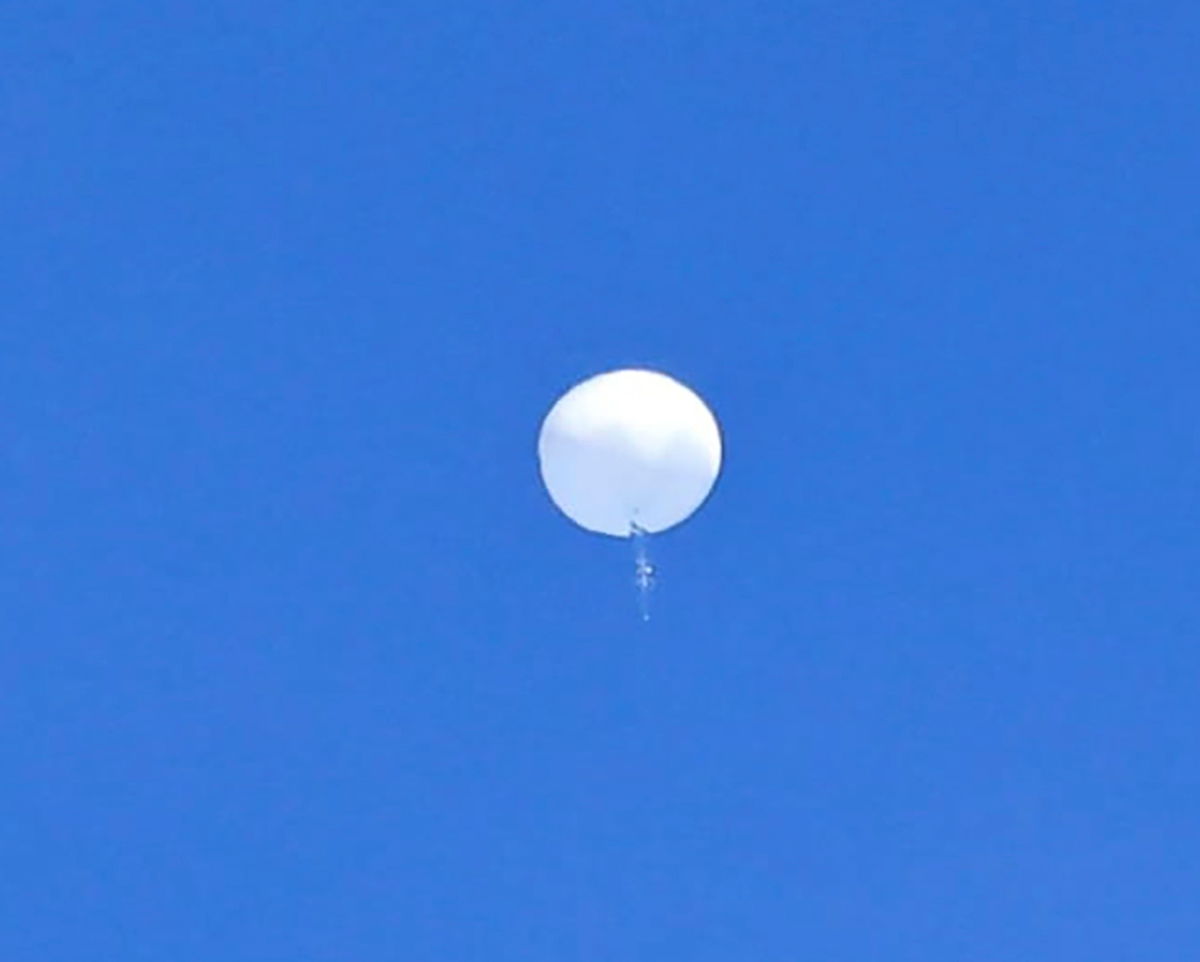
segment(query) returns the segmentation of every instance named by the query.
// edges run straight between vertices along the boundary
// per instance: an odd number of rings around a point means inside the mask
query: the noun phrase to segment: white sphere
[[[558,400],[543,421],[538,446],[542,478],[552,500],[568,517],[589,531],[620,537],[630,536],[635,525],[646,532],[660,532],[685,520],[705,501],[721,469],[722,449],[720,432],[713,413],[693,391],[662,373],[639,369],[625,369],[598,375],[575,386]]]

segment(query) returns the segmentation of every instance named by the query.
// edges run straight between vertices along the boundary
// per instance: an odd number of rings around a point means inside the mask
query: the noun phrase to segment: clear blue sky
[[[1200,590],[1200,331],[1197,326],[1198,6],[1180,2],[367,3],[260,0],[152,3],[10,3],[0,17],[0,593],[0,956],[7,962],[600,962],[1099,962],[1200,958]],[[727,436],[726,473],[703,512],[656,543],[662,579],[650,625],[637,622],[628,545],[572,529],[541,492],[534,448],[538,422],[558,393],[583,376],[631,363],[664,368],[713,404]]]

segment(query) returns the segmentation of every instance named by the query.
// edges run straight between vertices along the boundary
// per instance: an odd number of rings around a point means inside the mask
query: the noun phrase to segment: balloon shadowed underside
[[[625,369],[598,375],[575,386],[558,400],[543,422],[538,445],[542,477],[550,497],[562,512],[586,530],[626,538],[637,528],[650,533],[661,532],[687,519],[705,501],[720,471],[722,454],[720,431],[713,413],[691,389],[661,373],[640,369]]]

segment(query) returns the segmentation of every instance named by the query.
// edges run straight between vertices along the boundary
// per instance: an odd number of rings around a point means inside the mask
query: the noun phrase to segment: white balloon
[[[687,519],[705,501],[720,471],[722,452],[720,431],[713,413],[693,391],[662,373],[639,369],[625,369],[598,375],[575,386],[558,400],[542,423],[538,447],[542,478],[552,500],[568,517],[589,531],[620,537],[630,536],[636,528],[649,532],[663,531]]]

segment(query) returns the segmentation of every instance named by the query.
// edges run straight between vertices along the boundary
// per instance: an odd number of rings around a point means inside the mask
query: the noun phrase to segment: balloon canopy
[[[538,446],[542,478],[552,500],[568,517],[589,531],[627,538],[637,530],[658,533],[687,519],[706,499],[720,471],[722,452],[720,431],[712,412],[692,390],[662,373],[639,369],[625,369],[598,375],[575,386],[558,400],[543,421]]]

